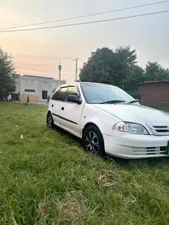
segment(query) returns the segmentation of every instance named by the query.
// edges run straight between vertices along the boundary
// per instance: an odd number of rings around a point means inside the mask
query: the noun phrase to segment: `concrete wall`
[[[35,94],[27,94],[24,93],[20,95],[20,101],[27,101],[27,96],[29,95],[29,100],[32,101],[38,101],[39,100],[39,96]]]
[[[31,89],[36,91],[32,93],[34,94],[37,94],[38,96],[38,80],[36,79],[30,78],[32,77],[21,76],[20,79],[20,95],[23,95],[24,93],[27,94],[33,94],[29,92],[24,91],[26,90],[24,89]]]
[[[15,78],[16,86],[15,93],[18,93],[16,94],[20,93],[20,76],[17,75]]]
[[[66,81],[62,80],[61,81],[51,78],[36,76],[23,75],[25,76],[21,76],[17,77],[16,82],[16,89],[15,93],[19,93],[20,97],[20,100],[25,101],[28,95],[29,95],[30,101],[46,101],[46,99],[42,99],[42,91],[47,91],[47,96],[50,95],[50,96],[52,95],[54,90],[58,88],[58,86],[59,86],[66,83]]]

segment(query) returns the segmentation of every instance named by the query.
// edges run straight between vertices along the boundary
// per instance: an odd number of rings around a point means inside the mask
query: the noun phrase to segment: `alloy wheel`
[[[53,127],[53,119],[51,113],[49,113],[47,119],[47,125],[50,129],[51,128]]]
[[[87,151],[97,154],[99,153],[99,139],[97,135],[94,131],[90,131],[86,134],[85,141],[85,145],[86,151]]]

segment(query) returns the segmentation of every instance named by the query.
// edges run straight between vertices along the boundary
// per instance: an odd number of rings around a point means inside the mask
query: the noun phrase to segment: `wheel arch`
[[[82,131],[82,139],[83,141],[84,134],[86,129],[90,126],[95,126],[99,131],[101,135],[103,143],[104,153],[105,154],[106,154],[105,149],[105,141],[102,133],[100,129],[96,124],[92,122],[88,122],[84,127]]]
[[[100,131],[101,135],[102,133],[100,129],[96,124],[92,122],[88,122],[87,125],[86,123],[82,131],[82,138],[83,138],[84,133],[86,129],[90,126],[94,126]],[[102,137],[103,139],[103,134]]]

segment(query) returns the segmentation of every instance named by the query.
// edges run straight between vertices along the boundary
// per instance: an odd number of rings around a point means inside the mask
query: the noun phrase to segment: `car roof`
[[[116,87],[116,86],[109,84],[102,83],[96,82],[83,82],[79,81],[74,83],[69,83],[61,85],[60,87],[75,86],[78,84],[82,84],[83,86],[83,84],[87,86],[93,86],[91,85],[100,86],[98,85],[107,86],[111,86]]]
[[[78,83],[83,84],[87,86],[93,86],[91,85],[97,86],[101,86],[99,85],[104,86],[111,86],[116,87],[116,86],[109,84],[102,83],[96,82],[80,82]]]
[[[75,83],[69,83],[61,85],[58,87],[63,87],[72,86],[76,86],[77,82]]]

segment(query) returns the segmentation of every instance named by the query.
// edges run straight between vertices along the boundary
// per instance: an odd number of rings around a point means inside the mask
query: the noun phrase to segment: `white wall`
[[[20,92],[20,76],[16,76],[18,77],[15,77],[16,86],[15,91],[15,93],[19,94]]]
[[[17,82],[16,89],[15,93],[20,93],[20,95],[27,94],[25,95],[32,94],[38,95],[38,97],[40,101],[43,100],[42,97],[42,90],[47,91],[48,95],[52,95],[54,90],[58,88],[61,85],[66,83],[66,81],[62,80],[61,81],[49,78],[40,77],[36,76],[28,76],[24,75],[26,76],[21,76],[16,79],[16,84]],[[32,89],[36,91],[34,92],[25,92],[25,89]],[[46,101],[45,99],[44,101]]]
[[[29,92],[25,92],[25,89],[33,89],[36,91],[32,93],[37,94],[38,94],[38,80],[31,77],[21,76],[20,79],[20,94],[26,93],[27,94],[31,93]]]

